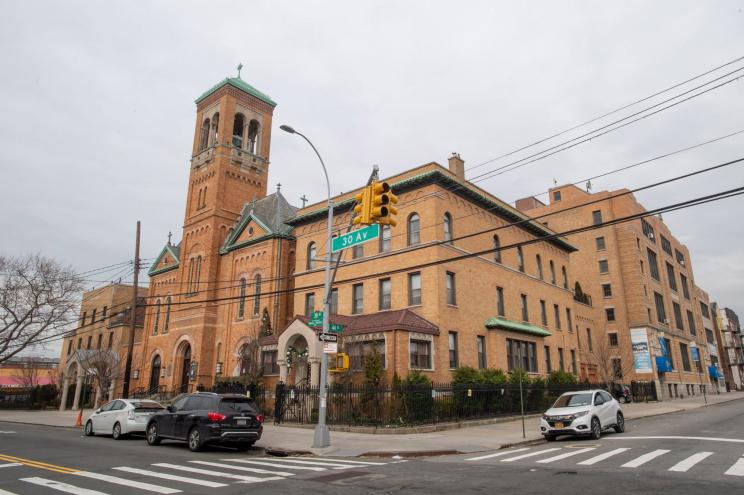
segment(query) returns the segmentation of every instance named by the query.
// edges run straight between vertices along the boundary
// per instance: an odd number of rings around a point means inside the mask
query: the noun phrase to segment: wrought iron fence
[[[643,402],[656,401],[658,400],[656,387],[654,382],[646,381],[631,381],[630,387],[632,399],[635,402]]]
[[[8,409],[29,410],[55,408],[59,408],[59,394],[56,386],[52,385],[44,385],[31,388],[0,388],[0,409]]]

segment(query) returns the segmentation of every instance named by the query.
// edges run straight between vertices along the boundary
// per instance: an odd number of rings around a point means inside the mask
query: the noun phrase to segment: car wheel
[[[116,422],[113,427],[112,434],[113,439],[116,440],[121,440],[124,436],[121,431],[121,426],[119,422]]]
[[[158,436],[157,427],[157,423],[151,423],[148,427],[146,436],[148,444],[154,446],[159,445],[162,439]]]
[[[91,420],[88,420],[85,425],[84,431],[84,435],[87,436],[94,436],[95,434],[93,430],[93,425]]]
[[[193,452],[197,452],[202,450],[203,446],[202,439],[198,427],[193,427],[190,431],[188,437],[188,445],[189,449]]]
[[[549,442],[552,442],[556,440],[556,436],[554,435],[544,435],[545,440]]]
[[[591,433],[590,437],[595,440],[599,440],[601,437],[601,426],[599,421],[596,417],[591,419]]]
[[[622,412],[618,411],[617,414],[616,425],[615,423],[614,430],[618,433],[622,433],[626,430],[625,429],[624,417]]]

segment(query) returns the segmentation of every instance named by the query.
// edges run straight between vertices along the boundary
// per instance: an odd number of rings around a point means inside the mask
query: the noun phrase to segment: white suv
[[[603,390],[588,390],[564,393],[560,396],[551,408],[544,413],[541,420],[541,432],[547,441],[554,441],[558,435],[575,435],[588,436],[594,439],[599,439],[603,430],[613,427],[616,432],[621,433],[625,430],[624,416],[619,404],[612,396]]]

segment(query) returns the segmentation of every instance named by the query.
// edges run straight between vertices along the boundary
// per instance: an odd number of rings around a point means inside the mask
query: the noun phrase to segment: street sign
[[[344,327],[343,326],[339,324],[335,324],[331,323],[329,326],[329,331],[332,332],[336,333],[340,333],[342,332]]]
[[[338,336],[334,333],[319,333],[318,336],[320,341],[323,342],[337,342],[338,340]]]
[[[338,351],[338,344],[335,342],[323,342],[323,352],[326,354],[336,354]]]
[[[315,327],[322,326],[323,315],[323,311],[314,311],[311,315],[310,319],[308,322],[308,326]]]
[[[356,230],[332,239],[332,252],[337,252],[350,247],[367,242],[376,238],[379,237],[380,229],[379,224],[373,224],[364,228]]]

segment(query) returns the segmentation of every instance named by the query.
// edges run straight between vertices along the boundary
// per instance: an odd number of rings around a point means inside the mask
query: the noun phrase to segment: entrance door
[[[188,392],[189,376],[190,369],[191,365],[191,350],[190,346],[187,346],[184,352],[183,360],[183,364],[181,376],[180,392],[183,393]]]
[[[150,382],[149,389],[150,393],[154,393],[158,391],[159,385],[159,381],[161,370],[161,358],[157,354],[153,360],[151,372]]]

